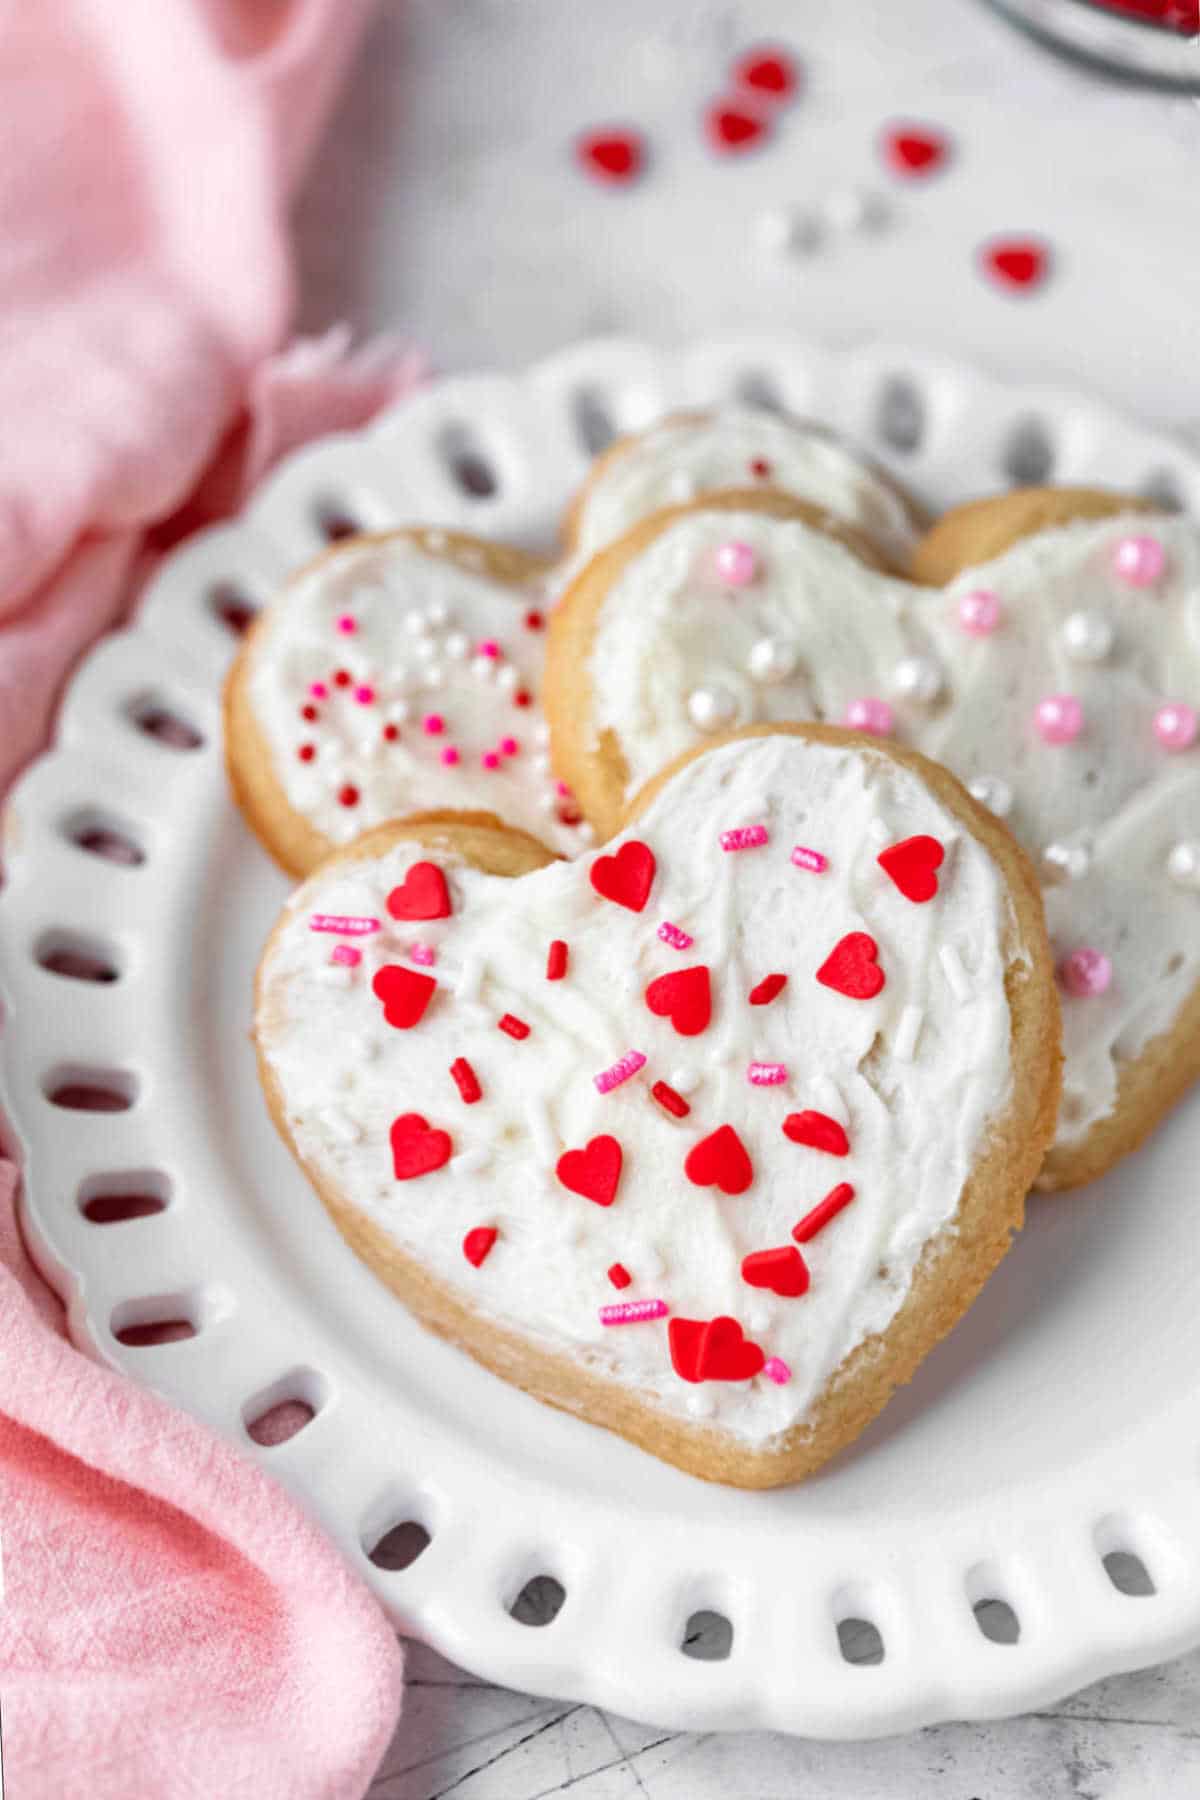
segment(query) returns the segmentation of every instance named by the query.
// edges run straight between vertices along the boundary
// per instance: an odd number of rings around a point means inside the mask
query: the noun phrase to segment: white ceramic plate
[[[340,517],[371,527],[422,519],[543,545],[605,428],[644,425],[667,407],[742,392],[821,419],[859,439],[936,506],[1003,485],[1015,474],[1169,492],[1200,513],[1200,468],[1181,447],[1072,396],[1013,389],[909,351],[829,353],[784,341],[741,341],[675,355],[624,343],[587,344],[516,379],[454,379],[424,393],[366,435],[329,440],[291,460],[240,521],[192,541],[160,573],[133,629],[100,645],[70,686],[54,746],[17,786],[6,823],[7,888],[0,898],[0,976],[11,1021],[1,1040],[3,1097],[25,1160],[24,1226],[41,1267],[68,1301],[74,1338],[242,1442],[317,1514],[402,1625],[482,1677],[682,1728],[762,1727],[849,1737],[1034,1708],[1106,1673],[1152,1662],[1200,1643],[1200,1223],[1196,1187],[1200,1104],[1184,1105],[1144,1152],[1087,1192],[1033,1201],[1030,1227],[968,1318],[854,1448],[807,1485],[763,1495],[711,1488],[515,1392],[424,1332],[345,1248],[268,1123],[248,1046],[251,970],[287,886],[243,828],[226,793],[220,753],[219,683],[236,641],[221,612],[264,597]],[[316,1412],[304,1429],[273,1449],[253,1442],[246,1427],[275,1402],[299,1397]],[[734,1628],[728,1657],[701,1661],[680,1646],[699,1612],[721,1613]],[[379,1567],[367,1553],[405,1521],[420,1524],[430,1541],[406,1569]],[[511,1605],[531,1577],[554,1576],[567,1597],[551,1624]],[[159,1210],[105,1222],[104,1195],[147,1194]],[[201,740],[184,749],[141,727],[165,710]],[[192,1328],[180,1341],[139,1345],[140,1327],[174,1319]],[[122,1110],[96,1112],[53,1103],[100,1086]],[[87,982],[60,971],[81,954],[107,965],[117,979]],[[95,853],[114,831],[137,848],[136,865]],[[391,1535],[380,1561],[395,1564],[422,1534]]]

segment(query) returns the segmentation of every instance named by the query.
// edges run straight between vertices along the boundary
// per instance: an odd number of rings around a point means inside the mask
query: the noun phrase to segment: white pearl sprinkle
[[[763,250],[775,255],[809,254],[819,247],[823,234],[820,220],[814,213],[783,208],[773,208],[759,215],[754,228],[756,241]]]
[[[540,774],[548,773],[552,767],[549,755],[543,751],[538,751],[533,754],[531,761],[534,771]]]
[[[397,699],[389,704],[386,710],[386,716],[389,722],[404,724],[411,716],[411,706],[405,699]]]
[[[1091,864],[1091,853],[1087,846],[1081,843],[1055,843],[1046,846],[1042,854],[1043,872],[1052,881],[1073,881],[1082,878],[1087,872]]]
[[[771,638],[763,638],[754,643],[749,656],[749,671],[754,679],[768,683],[783,681],[794,672],[798,659],[796,648],[785,641]]]
[[[590,844],[594,842],[596,836],[595,829],[587,820],[580,822],[576,828],[578,836],[583,843]]]
[[[425,617],[431,626],[443,626],[450,622],[451,616],[451,610],[444,600],[434,600],[425,607]]]
[[[685,1095],[695,1091],[699,1084],[701,1078],[699,1072],[689,1067],[680,1067],[671,1072],[668,1083],[678,1094]]]
[[[426,663],[434,661],[440,652],[437,642],[431,637],[425,637],[417,641],[415,648],[418,659]]]
[[[972,796],[996,816],[1002,818],[1007,816],[1011,809],[1013,796],[1010,786],[999,777],[985,775],[978,777],[967,785]]]
[[[848,232],[877,230],[887,221],[889,209],[886,201],[880,193],[872,190],[848,187],[834,190],[825,198],[824,213],[829,224],[834,230]]]
[[[444,684],[445,679],[443,670],[437,666],[431,666],[423,672],[422,685],[425,689],[433,690],[440,689]]]
[[[470,645],[469,640],[465,633],[457,631],[447,634],[443,646],[445,655],[453,661],[465,661],[470,651]]]
[[[558,799],[552,791],[540,797],[538,804],[541,811],[548,815],[553,814],[557,811]]]
[[[1075,611],[1063,621],[1061,635],[1064,651],[1073,661],[1090,663],[1103,661],[1111,651],[1115,635],[1112,624],[1100,614],[1093,611]]]
[[[928,704],[936,699],[942,688],[942,672],[932,657],[913,655],[901,659],[893,668],[891,680],[893,690],[896,694],[917,704]]]
[[[715,1411],[716,1399],[703,1388],[698,1388],[687,1395],[685,1404],[689,1415],[696,1418],[710,1418]]]
[[[478,656],[473,658],[470,665],[472,674],[481,680],[491,681],[496,673],[496,664],[495,659],[484,656]]]
[[[430,627],[423,613],[413,608],[405,616],[405,623],[407,631],[414,637],[423,637],[429,634]]]
[[[1182,840],[1172,848],[1167,861],[1167,868],[1170,878],[1179,885],[1191,889],[1200,889],[1200,842],[1192,840]]]
[[[519,671],[514,664],[507,662],[500,667],[496,677],[497,685],[505,691],[513,691],[517,686],[520,679]]]
[[[689,716],[694,724],[703,731],[714,732],[731,723],[736,715],[736,701],[727,689],[718,686],[711,688],[699,688],[692,691],[687,702]]]

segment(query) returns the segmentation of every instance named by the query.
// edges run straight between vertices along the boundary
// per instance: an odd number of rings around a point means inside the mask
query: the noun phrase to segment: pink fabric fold
[[[278,456],[321,431],[356,427],[413,382],[417,364],[389,343],[352,356],[345,330],[286,348],[293,290],[284,212],[357,42],[365,0],[0,0],[0,731],[0,792],[46,738],[65,677],[93,639],[124,617],[153,558],[193,527],[232,511]],[[60,1308],[32,1271],[15,1227],[16,1168],[0,1160],[0,1527],[5,1587],[0,1612],[0,1671],[7,1792],[16,1800],[254,1795],[255,1800],[346,1800],[363,1792],[394,1725],[402,1688],[399,1647],[382,1611],[331,1543],[268,1476],[189,1418],[69,1346]]]

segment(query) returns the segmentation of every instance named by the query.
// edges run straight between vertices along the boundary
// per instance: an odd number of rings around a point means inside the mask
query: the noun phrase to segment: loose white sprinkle
[[[961,1002],[969,997],[971,990],[970,983],[958,953],[953,945],[945,944],[940,948],[939,957],[947,983],[955,999]]]
[[[887,823],[881,818],[876,816],[869,822],[868,833],[874,842],[884,844],[890,841],[891,831]]]
[[[697,1418],[710,1418],[715,1410],[715,1400],[713,1396],[703,1389],[697,1389],[687,1395],[686,1404],[687,1411],[690,1415]]]
[[[485,964],[479,956],[467,955],[463,960],[454,988],[456,999],[465,1004],[478,1003],[481,983],[485,972]]]
[[[972,797],[998,817],[1005,818],[1011,809],[1013,801],[1012,788],[1000,777],[984,775],[971,781],[967,787]]]
[[[358,1142],[362,1136],[362,1128],[339,1108],[326,1107],[318,1115],[318,1119],[328,1134],[341,1143],[349,1144]]]
[[[595,828],[586,820],[580,822],[576,829],[580,840],[587,845],[595,842]]]
[[[491,1152],[487,1147],[477,1146],[460,1152],[451,1158],[448,1166],[457,1173],[467,1175],[478,1173],[489,1166],[491,1159]]]
[[[354,971],[351,967],[344,964],[324,963],[315,971],[316,979],[324,985],[341,988],[349,988],[352,983]]]
[[[893,1054],[898,1061],[912,1061],[918,1040],[922,1028],[924,1015],[922,1009],[914,1006],[906,1006],[902,1013],[893,1046]]]
[[[528,1095],[525,1102],[525,1113],[526,1123],[538,1157],[545,1166],[557,1160],[558,1142],[550,1122],[546,1101],[539,1095]]]
[[[694,1091],[698,1086],[701,1078],[699,1072],[691,1068],[681,1067],[671,1072],[667,1083],[679,1094],[686,1095]]]
[[[461,632],[450,632],[444,640],[444,654],[453,661],[465,661],[469,654],[470,644],[467,635]]]

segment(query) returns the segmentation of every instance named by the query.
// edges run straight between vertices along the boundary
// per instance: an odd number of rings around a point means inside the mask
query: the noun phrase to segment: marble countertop
[[[653,0],[409,0],[384,4],[298,211],[302,322],[314,330],[344,317],[362,331],[389,328],[424,346],[439,368],[515,367],[586,335],[620,331],[666,341],[758,325],[840,343],[872,336],[933,346],[1015,375],[1087,387],[1134,411],[1195,434],[1200,414],[1196,321],[1200,316],[1200,106],[1109,86],[1049,58],[973,0]],[[1138,1800],[1194,1800],[1200,1793],[1200,1653],[1161,1668],[1108,1680],[1044,1713],[998,1723],[949,1725],[873,1744],[821,1744],[768,1735],[667,1734],[584,1707],[547,1701],[478,1682],[413,1644],[405,1713],[370,1800],[532,1800],[561,1793],[592,1800]],[[805,91],[761,151],[718,162],[705,146],[697,120],[736,51],[770,39],[792,47],[805,66]],[[634,188],[605,190],[574,170],[568,148],[577,130],[616,119],[637,123],[650,137],[650,167]],[[933,121],[952,135],[954,160],[936,182],[898,185],[879,164],[878,127],[895,117]],[[1051,278],[1034,293],[1002,294],[978,275],[976,246],[997,232],[1034,233],[1052,246]],[[762,248],[758,220],[780,206],[835,220],[866,195],[885,212],[871,230],[829,225],[819,250],[786,256]]]

